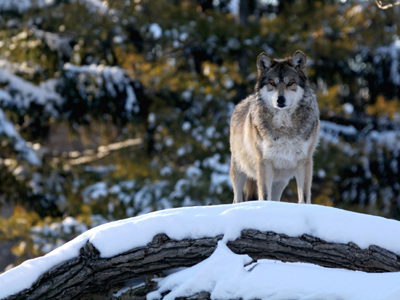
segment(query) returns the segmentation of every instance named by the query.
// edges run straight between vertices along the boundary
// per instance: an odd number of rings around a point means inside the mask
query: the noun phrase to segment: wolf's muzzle
[[[278,106],[278,107],[282,108],[285,107],[285,102],[286,100],[284,96],[278,96],[277,102]]]

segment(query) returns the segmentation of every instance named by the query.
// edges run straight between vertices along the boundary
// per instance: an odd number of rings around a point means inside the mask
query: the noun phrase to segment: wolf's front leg
[[[312,175],[312,171],[313,165],[312,158],[311,158],[306,161],[299,164],[296,170],[295,176],[298,190],[298,203],[304,203],[311,204],[311,191]]]
[[[230,174],[233,187],[234,197],[233,203],[238,203],[243,202],[243,188],[246,181],[247,177],[243,172],[238,169],[232,158],[230,173]]]
[[[257,171],[257,176],[258,196],[259,200],[272,200],[272,190],[273,176],[273,172],[272,163],[264,160],[260,160],[258,164]]]

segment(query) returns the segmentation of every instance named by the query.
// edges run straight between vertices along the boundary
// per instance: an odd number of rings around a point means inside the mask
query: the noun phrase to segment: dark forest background
[[[400,65],[400,5],[385,10],[378,8],[374,1],[290,1],[164,0],[142,0],[108,1],[86,0],[20,1],[0,1],[0,271],[8,266],[48,252],[86,230],[102,223],[166,208],[195,205],[231,204],[233,197],[229,174],[229,121],[234,105],[253,91],[257,79],[256,58],[263,51],[276,58],[289,56],[299,49],[307,55],[310,82],[318,98],[322,123],[319,148],[315,156],[312,200],[314,204],[327,205],[400,220]],[[283,195],[283,201],[298,201],[293,181]]]

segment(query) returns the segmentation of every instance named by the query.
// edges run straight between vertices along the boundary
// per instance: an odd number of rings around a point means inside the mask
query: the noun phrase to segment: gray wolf
[[[317,144],[320,126],[318,105],[317,100],[309,84],[306,67],[306,57],[302,51],[296,51],[292,57],[281,59],[272,59],[266,53],[261,53],[257,58],[258,81],[255,87],[255,92],[235,106],[231,119],[230,130],[231,164],[230,173],[234,194],[234,203],[242,202],[244,193],[244,200],[274,200],[279,201],[284,190],[291,178],[295,177],[298,190],[298,203],[311,203],[311,189],[313,162],[312,158]]]

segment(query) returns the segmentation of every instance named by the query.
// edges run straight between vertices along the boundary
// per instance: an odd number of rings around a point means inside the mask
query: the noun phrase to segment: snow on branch
[[[0,137],[3,136],[10,140],[15,151],[20,155],[22,159],[33,165],[40,165],[41,163],[39,158],[36,153],[18,133],[15,129],[14,125],[9,121],[7,119],[2,109],[0,107]],[[10,96],[7,93],[0,89],[0,98],[2,99],[7,98],[4,96]]]
[[[400,295],[400,289],[396,283],[400,280],[400,243],[398,239],[400,225],[397,221],[321,206],[259,201],[239,204],[171,209],[152,213],[95,227],[43,257],[28,261],[0,276],[0,298],[10,299],[89,299],[97,294],[108,298],[128,281],[133,287],[129,296],[146,296],[150,299],[172,299],[206,293],[217,299],[239,299],[252,294],[251,299],[267,298],[272,288],[274,293],[290,294],[289,298],[298,299],[306,295],[317,295],[321,299],[334,296],[348,300],[357,299],[371,300],[386,299],[384,295]],[[143,276],[157,277],[174,268],[174,273],[163,279],[158,279],[158,285],[153,281],[146,281]],[[283,263],[264,260],[271,259],[287,262],[305,262],[313,265]],[[339,285],[332,285],[331,278],[342,278]],[[264,280],[268,278],[286,278],[281,285],[277,280]],[[365,272],[395,272],[382,274],[371,274]],[[176,272],[176,268],[193,267]],[[357,270],[362,272],[349,272],[342,269]],[[325,283],[319,283],[318,278],[322,276]],[[300,279],[305,273],[309,274],[304,280]],[[315,265],[343,270],[326,269]],[[287,290],[291,285],[296,286],[293,290]],[[298,287],[297,280],[305,285]]]
[[[136,96],[134,87],[137,83],[130,78],[124,69],[114,66],[113,67],[101,65],[91,65],[77,66],[66,62],[63,69],[62,81],[64,93],[67,100],[74,101],[70,105],[72,110],[77,103],[78,99],[83,102],[85,107],[97,109],[105,114],[122,115],[129,119],[131,115],[139,112],[140,108],[138,100]],[[116,99],[111,106],[109,102],[110,99]]]
[[[30,77],[33,77],[35,73],[43,71],[40,65],[30,66],[25,62],[20,63],[16,62],[11,62],[4,59],[0,59],[0,68],[7,71],[8,73],[17,74],[25,74]]]
[[[61,58],[63,57],[70,58],[72,51],[72,49],[70,45],[70,39],[68,38],[62,37],[57,34],[41,30],[37,28],[33,28],[33,32],[36,38],[39,39],[43,40],[50,49],[50,50],[55,51],[57,52],[59,57]]]
[[[3,11],[5,12],[10,11],[15,11],[19,13],[24,13],[32,8],[43,8],[54,5],[59,2],[55,0],[0,0],[0,12]],[[95,13],[97,12],[104,15],[109,13],[109,9],[107,1],[99,0],[78,0],[81,4],[85,6],[89,11]],[[64,1],[69,2],[75,3],[76,1],[71,1]]]
[[[374,62],[376,63],[380,61],[385,59],[385,57],[390,57],[390,76],[389,78],[391,82],[395,85],[400,86],[400,74],[399,70],[400,50],[400,40],[397,40],[387,46],[382,46],[377,48],[376,51],[376,55],[374,58]],[[397,3],[400,4],[400,1]]]
[[[16,110],[19,114],[25,114],[33,107],[43,107],[46,117],[58,118],[61,110],[69,116],[75,114],[84,116],[89,113],[109,114],[116,118],[123,117],[121,118],[129,119],[135,114],[139,113],[140,106],[134,90],[141,85],[130,78],[124,69],[117,67],[104,66],[102,65],[78,66],[67,63],[64,65],[62,75],[57,78],[48,80],[36,86],[11,72],[7,69],[17,68],[0,59],[0,86],[3,86],[11,97],[6,97],[0,98],[0,104],[3,107]],[[61,47],[64,42],[51,38],[54,47]]]
[[[40,84],[38,87],[20,77],[2,68],[4,66],[0,65],[0,85],[5,86],[7,92],[10,97],[0,97],[0,104],[5,107],[18,110],[22,115],[33,106],[37,106],[44,107],[44,112],[48,114],[51,117],[57,117],[59,114],[58,110],[63,101],[62,97],[55,91],[56,80],[49,80]]]
[[[334,144],[338,144],[340,140],[339,139],[340,136],[350,136],[352,137],[357,135],[357,131],[355,127],[351,125],[348,126],[342,125],[327,121],[321,121],[321,125],[320,136],[323,140]]]
[[[347,154],[352,155],[356,152],[348,143],[341,142],[341,137],[353,140],[359,143],[357,150],[358,154],[363,153],[370,155],[379,147],[383,147],[392,152],[397,154],[400,148],[400,132],[397,130],[382,130],[384,131],[372,130],[367,126],[362,130],[358,130],[352,125],[342,125],[327,121],[321,121],[320,139],[321,139],[323,143],[328,143],[341,146]]]
[[[23,13],[29,9],[31,8],[31,0],[4,0],[0,1],[0,12],[12,11],[16,11],[19,13]]]

